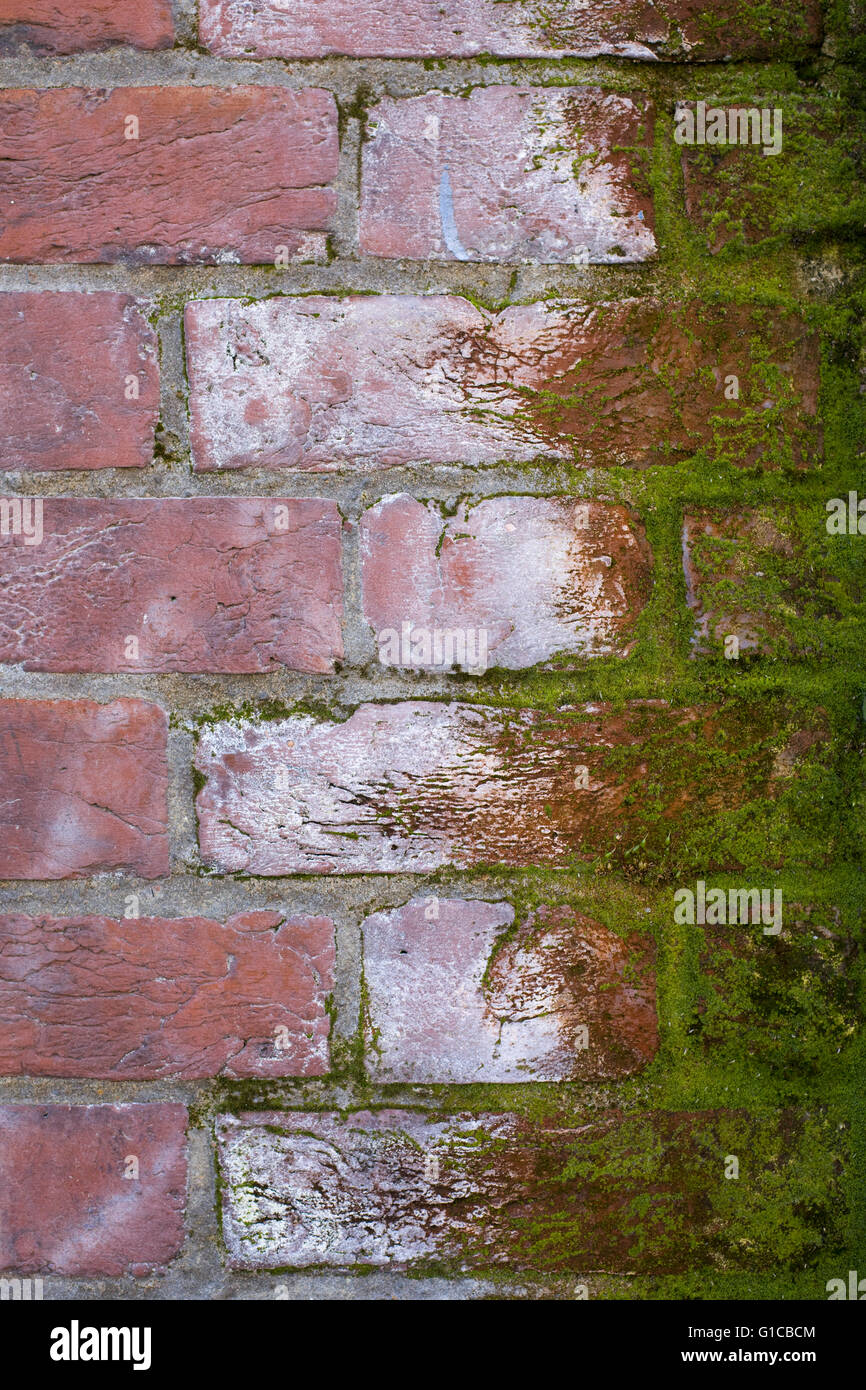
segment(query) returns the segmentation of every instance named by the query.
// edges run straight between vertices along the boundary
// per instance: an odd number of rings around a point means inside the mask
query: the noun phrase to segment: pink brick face
[[[174,36],[171,0],[0,0],[0,55],[12,55],[19,44],[26,43],[40,53],[59,54],[107,48],[117,44],[127,44],[140,49],[158,49],[172,46]]]
[[[0,1105],[0,1270],[78,1276],[117,1276],[131,1270],[142,1274],[169,1263],[180,1251],[184,1240],[184,1208],[186,1197],[186,1108],[177,1104],[124,1104],[83,1106],[47,1105]]]
[[[56,701],[0,700],[0,777],[5,788],[0,813],[0,877],[16,879],[59,879],[80,877],[103,870],[121,868],[149,879],[168,873],[166,717],[161,708],[135,699],[121,699],[105,706],[89,701]]]
[[[329,1021],[324,1004],[334,982],[334,927],[328,918],[283,918],[278,912],[263,911],[240,914],[223,924],[205,918],[112,920],[104,917],[56,918],[0,917],[0,1009],[6,1021],[0,1046],[0,1073],[124,1080],[178,1078],[314,1076],[327,1072]]]
[[[539,1122],[503,1113],[436,1115],[410,1109],[340,1113],[261,1112],[219,1116],[217,1131],[223,1187],[223,1229],[231,1265],[243,1269],[373,1266],[400,1269],[443,1261],[455,1272],[474,1268],[533,1269],[549,1272],[693,1273],[697,1263],[709,1269],[722,1248],[727,1268],[759,1270],[764,1255],[743,1238],[738,1206],[731,1213],[729,1190],[721,1189],[722,1156],[735,1139],[740,1153],[771,1152],[762,1172],[772,1191],[797,1180],[797,1164],[783,1136],[801,1128],[794,1114],[759,1118],[734,1110],[646,1112],[630,1116],[604,1108],[573,1127],[562,1117]],[[810,1235],[793,1224],[792,1264],[810,1249]]]
[[[0,158],[8,162],[0,206],[0,259],[14,262],[273,263],[281,245],[288,254],[320,252],[335,206],[335,194],[327,186],[336,173],[338,154],[336,108],[332,95],[316,89],[295,93],[276,88],[235,86],[229,90],[200,87],[133,87],[98,92],[81,89],[7,90],[0,97]],[[138,138],[126,138],[128,116],[137,119]],[[68,130],[75,130],[74,142],[63,137]]]
[[[665,56],[712,60],[733,56],[768,57],[779,48],[773,34],[758,35],[748,13],[726,0],[677,0],[661,9],[645,0],[623,0],[615,5],[602,0],[564,0],[553,7],[542,0],[449,0],[447,7],[438,0],[404,0],[399,6],[383,6],[379,0],[298,0],[288,6],[284,0],[200,0],[200,38],[213,52],[233,56],[319,57],[334,54],[361,56],[469,56],[481,53],[518,57],[573,55],[584,57],[612,55],[642,60]],[[806,46],[817,41],[821,30],[820,8],[814,0],[807,0],[792,18],[795,36]]]
[[[551,457],[590,468],[675,463],[702,448],[723,454],[739,465],[762,463],[772,447],[802,467],[820,456],[821,442],[816,420],[819,379],[818,341],[795,316],[730,306],[631,300],[592,306],[572,301],[537,302],[490,313],[457,296],[276,297],[250,306],[235,300],[204,300],[187,305],[186,324],[193,458],[198,471],[253,467],[324,471],[453,463],[478,466]],[[724,385],[732,372],[739,380],[739,397],[727,400]]]
[[[624,146],[650,146],[653,114],[647,101],[574,89],[519,89],[490,86],[461,97],[435,92],[407,99],[384,98],[370,113],[363,159],[359,243],[366,254],[396,258],[554,264],[627,263],[643,262],[655,254],[651,201],[638,188]]]
[[[110,671],[262,672],[283,666],[297,670],[329,672],[341,655],[342,587],[339,514],[334,503],[284,499],[178,499],[111,501],[48,498],[43,505],[43,541],[30,546],[23,536],[3,540],[8,575],[0,598],[0,660],[24,663],[26,669],[57,671]],[[40,579],[50,569],[53,583],[47,591]]]
[[[144,316],[144,308],[130,296],[103,292],[89,294],[48,292],[0,293],[0,431],[4,440],[0,469],[40,471],[141,467],[151,463],[155,427],[159,406],[159,376],[156,335]]]
[[[628,653],[629,635],[651,589],[651,557],[642,527],[631,520],[626,509],[562,498],[514,497],[487,499],[475,507],[460,506],[453,517],[443,518],[440,508],[403,495],[385,499],[362,515],[360,533],[363,610],[377,640],[379,660],[384,664],[437,669],[437,656],[430,634],[472,631],[473,653],[487,666],[528,667],[564,652],[586,657]],[[438,669],[454,669],[444,645]]]
[[[654,1055],[657,1045],[652,943],[636,937],[628,943],[603,926],[567,908],[543,908],[511,932],[516,916],[509,903],[442,899],[430,894],[395,910],[373,914],[364,921],[364,977],[367,985],[369,1054],[372,1073],[378,1082],[490,1083],[612,1078],[640,1070]]]
[[[623,848],[653,839],[645,854],[663,853],[676,823],[683,833],[696,820],[706,828],[719,805],[742,806],[756,790],[772,799],[780,776],[794,776],[801,759],[819,755],[825,738],[820,715],[812,728],[782,736],[784,747],[773,758],[766,743],[759,747],[746,710],[736,706],[673,708],[664,701],[635,701],[620,714],[597,704],[563,712],[505,711],[459,702],[407,701],[362,705],[345,721],[333,724],[304,715],[260,724],[245,720],[202,728],[195,765],[207,780],[196,800],[204,862],[224,872],[241,871],[255,874],[432,872],[445,866],[555,864],[566,868],[577,858],[606,853],[616,863]],[[733,739],[754,746],[750,787],[732,770],[721,787],[714,769],[713,744]],[[641,787],[657,787],[649,819]],[[724,842],[718,839],[711,854],[725,856]],[[674,756],[683,771],[671,772]]]

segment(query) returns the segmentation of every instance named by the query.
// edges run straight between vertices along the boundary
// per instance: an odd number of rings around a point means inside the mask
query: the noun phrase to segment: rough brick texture
[[[396,910],[374,914],[364,921],[364,973],[368,994],[368,1042],[373,1076],[380,1081],[451,1083],[541,1081],[620,1077],[641,1069],[654,1055],[657,1045],[652,942],[636,936],[626,942],[601,925],[567,908],[542,908],[511,934],[515,913],[508,903],[442,899],[428,895]]]
[[[33,471],[141,467],[151,464],[159,400],[159,378],[156,337],[140,306],[128,295],[99,292],[91,294],[55,293],[0,293],[0,429],[4,441],[0,469]]]
[[[262,1112],[223,1117],[218,1128],[224,1189],[224,1233],[232,1263],[242,1268],[368,1265],[402,1267],[437,1259],[465,1269],[476,1265],[568,1271],[673,1272],[723,1257],[726,1269],[759,1269],[769,1247],[750,1219],[749,1204],[734,1201],[724,1174],[724,1153],[741,1151],[758,1203],[773,1203],[779,1220],[791,1224],[791,1239],[783,1259],[790,1268],[815,1248],[815,1236],[792,1220],[802,1179],[797,1170],[799,1123],[791,1117],[758,1121],[734,1112],[651,1114],[632,1119],[609,1113],[581,1127],[535,1125],[508,1115],[460,1115],[442,1119],[412,1111],[385,1110],[347,1115]],[[817,1205],[830,1222],[835,1183],[823,1164],[831,1188]]]
[[[659,854],[674,825],[684,837],[688,819],[703,826],[701,841],[707,864],[723,865],[729,851],[703,836],[716,808],[746,805],[750,795],[772,793],[777,777],[790,776],[823,734],[817,729],[783,737],[778,753],[736,709],[673,709],[662,701],[634,703],[622,715],[594,705],[575,713],[501,712],[469,704],[418,702],[362,706],[344,723],[328,724],[303,715],[260,726],[243,721],[203,728],[195,761],[208,780],[196,799],[204,860],[221,870],[270,875],[290,873],[431,872],[445,865],[570,863],[574,855],[633,853],[641,839]],[[738,738],[753,780],[745,786],[738,766],[715,770],[713,746]],[[651,803],[641,797],[648,781],[654,787]]]
[[[39,53],[58,54],[106,48],[116,44],[127,44],[144,50],[171,47],[174,37],[171,0],[0,0],[0,55],[11,55],[20,44],[27,44]]]
[[[695,1029],[689,1039],[690,1049],[723,1065],[745,1056],[751,1065],[784,1067],[800,1086],[820,1072],[824,1050],[840,1051],[862,1026],[857,980],[863,954],[855,937],[845,925],[839,908],[832,904],[805,904],[787,899],[783,906],[783,929],[777,936],[767,937],[760,926],[718,927],[706,926],[700,956],[701,973]]]
[[[332,502],[278,499],[177,499],[114,501],[48,498],[43,507],[43,542],[31,546],[23,535],[2,542],[7,574],[0,600],[0,660],[22,662],[27,670],[118,671],[256,672],[284,666],[298,670],[328,672],[342,655],[342,592],[339,513]],[[42,587],[45,573],[52,574],[50,589]]]
[[[314,88],[296,93],[279,88],[235,86],[229,90],[200,87],[122,88],[109,91],[82,90],[6,91],[0,97],[0,158],[5,164],[4,188],[0,196],[0,261],[167,263],[273,262],[281,245],[288,255],[320,253],[335,205],[335,192],[325,187],[335,176],[338,157],[336,107],[332,95]],[[129,116],[137,120],[137,138],[127,138]]]
[[[785,631],[786,621],[795,613],[799,596],[797,582],[773,591],[773,581],[766,581],[763,560],[781,561],[797,575],[798,567],[790,562],[795,560],[796,544],[789,531],[784,513],[774,510],[770,512],[688,513],[683,520],[683,553],[688,602],[696,617],[693,645],[694,656],[722,651],[728,638],[735,636],[740,654],[772,651],[773,639]]]
[[[152,879],[168,872],[166,716],[159,707],[134,699],[120,699],[104,706],[92,702],[0,701],[0,779],[4,788],[0,816],[0,878],[25,879],[77,878],[115,867]]]
[[[444,633],[473,631],[470,646],[479,665],[526,668],[560,653],[576,653],[583,657],[629,653],[631,632],[651,590],[651,557],[642,527],[630,518],[627,509],[562,498],[514,497],[487,499],[474,508],[459,507],[454,517],[443,517],[439,508],[404,495],[386,498],[363,514],[360,529],[363,614],[377,636],[379,660],[386,665],[452,669],[455,659],[454,643],[445,648]],[[430,634],[443,633],[438,651]]]
[[[0,1269],[25,1273],[96,1275],[143,1274],[170,1261],[183,1246],[186,1191],[185,1107],[176,1103],[78,1106],[38,1105],[0,1105]]]
[[[782,250],[788,238],[829,234],[860,236],[866,215],[866,117],[860,105],[834,90],[806,88],[807,94],[754,91],[747,102],[737,104],[740,114],[732,131],[730,114],[725,120],[721,143],[684,144],[681,149],[686,214],[712,254],[717,255],[729,244],[744,247],[762,244]],[[705,105],[704,136],[718,134],[714,112],[731,110],[727,102],[710,96]],[[691,110],[697,136],[697,103],[682,103],[677,110],[684,121]],[[738,142],[740,120],[748,121],[749,144]],[[760,141],[755,142],[758,119],[761,124]]]
[[[233,56],[318,57],[336,53],[357,56],[471,56],[479,53],[513,57],[614,55],[635,59],[666,57],[710,60],[731,57],[770,57],[779,49],[781,36],[771,23],[761,33],[752,14],[733,0],[677,0],[662,11],[645,0],[628,0],[615,4],[600,0],[567,0],[552,6],[540,0],[518,0],[507,5],[495,0],[411,0],[389,8],[377,0],[297,0],[290,4],[282,0],[200,0],[200,38],[213,52]],[[788,19],[788,38],[799,40],[805,48],[819,40],[821,29],[820,6],[813,0],[807,0]]]
[[[227,1302],[363,1299],[814,1302],[866,1293],[862,1143],[864,617],[866,0],[18,0],[0,1],[0,1298],[83,1300]]]
[[[0,1073],[127,1080],[176,1077],[319,1075],[327,1071],[329,1022],[324,1003],[333,986],[334,924],[325,918],[282,918],[278,912],[248,912],[223,924],[202,918],[113,920],[103,917],[59,918],[0,917],[0,1006],[5,1022],[0,1048]]]
[[[645,261],[655,253],[651,199],[640,188],[631,160],[652,142],[653,111],[646,101],[579,89],[520,89],[492,87],[474,89],[468,97],[435,92],[407,99],[382,99],[369,116],[370,140],[364,145],[360,211],[360,249],[375,256],[515,263],[629,263]]]
[[[628,301],[592,307],[568,301],[512,306],[495,315],[454,296],[382,296],[348,298],[273,298],[249,306],[234,300],[205,300],[188,305],[186,317],[193,456],[198,470],[256,467],[322,470],[447,463],[490,464],[549,456],[588,466],[673,464],[702,448],[742,464],[812,461],[821,447],[816,415],[819,383],[818,341],[791,315],[731,306]],[[733,374],[739,383],[736,400],[724,394]]]

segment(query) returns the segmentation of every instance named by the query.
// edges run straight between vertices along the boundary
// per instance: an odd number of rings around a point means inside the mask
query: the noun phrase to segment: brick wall
[[[862,1088],[863,562],[863,184],[863,10],[842,4],[675,0],[671,5],[410,0],[389,8],[367,0],[62,2],[6,1],[0,10],[0,565],[0,1271],[43,1278],[47,1298],[825,1297],[827,1281],[866,1266]]]

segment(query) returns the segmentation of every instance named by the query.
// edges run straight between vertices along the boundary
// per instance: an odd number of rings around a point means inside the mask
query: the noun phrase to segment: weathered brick
[[[767,936],[760,924],[693,927],[699,941],[699,973],[695,982],[695,998],[687,1045],[721,1070],[731,1064],[759,1065],[772,1077],[786,1079],[794,1095],[802,1087],[804,1078],[817,1076],[829,1055],[835,1056],[854,1041],[861,1028],[863,1012],[858,985],[860,955],[855,936],[835,904],[796,902],[783,892],[780,933]]]
[[[706,60],[740,57],[764,58],[783,52],[801,53],[821,38],[821,12],[816,0],[806,0],[792,12],[775,13],[765,22],[753,9],[734,0],[676,0],[662,12],[646,0],[626,0],[613,6],[601,0],[561,0],[555,7],[538,0],[521,0],[503,5],[500,0],[449,0],[447,7],[438,0],[407,0],[390,8],[374,0],[295,0],[290,6],[283,0],[200,0],[200,40],[210,50],[228,56],[320,57],[338,53],[353,56],[470,56],[481,53],[508,57],[613,55],[639,59],[666,57]]]
[[[834,631],[840,617],[839,602],[857,602],[859,584],[854,575],[830,571],[827,544],[809,534],[814,531],[813,515],[805,516],[808,553],[795,512],[778,506],[756,509],[699,509],[684,515],[682,549],[688,602],[696,617],[692,656],[724,655],[731,660],[754,654],[805,655],[812,657],[831,654],[836,640],[845,636]]]
[[[0,780],[4,789],[0,811],[0,878],[21,879],[79,878],[105,869],[122,868],[149,879],[168,873],[166,715],[160,707],[133,699],[120,699],[104,706],[91,701],[59,702],[0,700]]]
[[[0,597],[0,660],[23,663],[28,670],[105,671],[261,672],[281,666],[303,671],[330,672],[341,655],[342,592],[339,513],[334,502],[305,500],[173,498],[99,501],[50,497],[43,502],[43,542],[31,546],[24,535],[0,541],[6,566],[5,586]]]
[[[0,56],[12,55],[21,43],[27,44],[40,53],[59,54],[101,49],[118,44],[127,44],[144,50],[170,47],[175,39],[171,0],[49,0],[0,0]]]
[[[825,718],[791,714],[773,704],[674,709],[663,701],[635,701],[619,714],[600,704],[550,714],[531,710],[504,711],[466,704],[414,701],[389,705],[364,704],[343,723],[323,723],[307,715],[259,724],[242,719],[202,727],[195,765],[207,779],[197,797],[201,849],[206,862],[223,870],[269,875],[292,873],[431,872],[445,865],[571,863],[574,856],[605,855],[638,871],[650,864],[661,873],[673,854],[702,868],[726,866],[737,857],[736,843],[722,827],[724,814],[753,805],[767,863],[794,853],[795,833],[779,842],[771,806],[781,780],[795,780],[826,740]],[[808,854],[823,861],[831,822],[813,814],[808,825]]]
[[[375,913],[363,922],[369,1064],[376,1081],[449,1083],[543,1081],[614,1078],[640,1070],[653,1056],[658,1044],[655,1004],[654,949],[652,940],[635,935],[627,941],[599,923],[567,907],[542,907],[513,930],[515,911],[507,902],[467,901],[426,896],[395,910]]]
[[[336,108],[333,97],[325,91],[236,86],[229,89],[184,86],[155,88],[10,90],[0,94],[0,158],[4,163],[4,187],[0,197],[0,259],[9,261],[177,263],[274,262],[281,245],[287,255],[320,253],[335,205],[335,192],[326,186],[336,174],[338,155]],[[136,118],[138,138],[127,138],[130,117]]]
[[[362,162],[360,241],[362,251],[375,256],[505,263],[621,264],[646,261],[654,255],[653,207],[641,169],[641,156],[651,145],[654,115],[647,100],[576,88],[536,88],[491,87],[474,89],[467,98],[435,91],[407,99],[384,98],[370,111]]]
[[[447,670],[457,663],[473,665],[466,652],[469,631],[475,666],[527,667],[563,652],[585,657],[629,654],[632,630],[651,589],[651,556],[642,526],[631,518],[628,509],[563,497],[501,497],[459,507],[453,516],[444,517],[436,503],[424,504],[404,494],[384,499],[362,515],[360,528],[363,615],[377,636],[382,664]]]
[[[0,469],[37,471],[147,466],[152,461],[155,426],[159,409],[159,378],[156,338],[139,305],[129,296],[104,292],[89,293],[0,293],[0,431],[4,440]]]
[[[204,300],[187,305],[186,322],[193,453],[197,470],[256,467],[322,470],[453,463],[477,465],[551,457],[586,466],[673,464],[703,449],[740,464],[810,461],[821,447],[817,413],[819,358],[817,340],[794,316],[732,305],[628,301],[594,306],[562,301],[513,306],[495,315],[453,296],[276,297],[250,305],[234,300]]]
[[[747,104],[709,97],[704,103],[704,134],[714,139],[724,131],[722,143],[684,143],[681,152],[686,205],[689,218],[704,236],[709,249],[716,254],[730,243],[741,246],[794,237],[859,235],[866,217],[866,123],[863,111],[844,93],[826,91],[804,100],[791,93],[756,93]],[[696,139],[700,132],[698,104],[693,102],[677,105],[677,121],[687,120],[691,111]]]
[[[133,1080],[172,1076],[185,1078],[312,1075],[324,1074],[329,1066],[327,996],[334,983],[334,928],[328,918],[285,918],[276,911],[238,913],[223,925],[205,918],[113,920],[105,917],[37,918],[16,915],[0,916],[0,1009],[5,1021],[0,1043],[0,1073]]]
[[[86,1106],[44,1105],[0,1105],[0,1270],[64,1275],[115,1276],[129,1272],[141,1274],[169,1263],[183,1245],[187,1163],[185,1146],[186,1108],[178,1104],[123,1104]]]
[[[846,1217],[836,1164],[845,1144],[835,1127],[788,1111],[756,1118],[737,1111],[651,1113],[631,1118],[609,1111],[571,1129],[561,1121],[534,1123],[507,1114],[426,1116],[415,1111],[388,1110],[348,1114],[256,1112],[218,1120],[225,1237],[232,1265],[242,1268],[374,1265],[398,1268],[435,1260],[463,1268],[500,1266],[543,1271],[692,1272],[701,1267],[749,1270],[800,1268],[832,1244],[838,1249]],[[725,1180],[725,1156],[740,1155],[740,1182]],[[785,1229],[784,1249],[779,1248],[778,1230]]]

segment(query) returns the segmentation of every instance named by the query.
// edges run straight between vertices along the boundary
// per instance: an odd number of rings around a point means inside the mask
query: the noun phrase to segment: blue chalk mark
[[[454,213],[453,197],[448,168],[444,166],[441,176],[439,202],[442,231],[446,247],[457,260],[468,261],[470,256],[461,243],[458,235]]]

